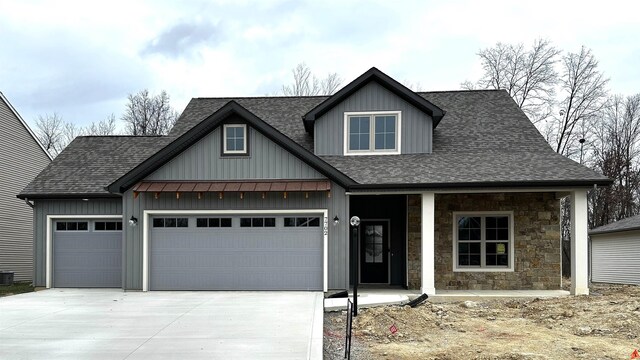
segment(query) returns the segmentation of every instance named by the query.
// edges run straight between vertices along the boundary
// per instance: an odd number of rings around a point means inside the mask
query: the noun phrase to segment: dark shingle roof
[[[19,196],[28,198],[79,195],[104,196],[111,195],[103,188],[122,175],[168,143],[168,137],[96,136],[79,136],[71,143],[32,181],[23,190]]]
[[[238,98],[194,98],[190,102],[169,135],[171,137],[178,137],[225,105],[229,101],[234,100],[243,107],[275,128],[308,150],[313,152],[313,137],[305,131],[302,120],[302,115],[326,99],[326,96],[315,96],[313,97],[260,97]]]
[[[423,92],[418,94],[447,112],[433,132],[433,153],[377,156],[321,156],[323,160],[363,186],[406,184],[434,187],[447,185],[466,186],[525,186],[534,184],[542,186],[609,184],[605,177],[554,152],[534,126],[505,91],[482,90],[476,91]],[[104,189],[160,149],[188,131],[232,100],[308,150],[313,153],[313,136],[305,132],[302,116],[325,100],[326,96],[308,97],[193,98],[189,103],[168,137],[79,137],[23,191],[22,195],[67,194],[108,194]]]
[[[590,235],[599,234],[618,232],[622,231],[639,230],[640,228],[640,215],[627,218],[605,225],[592,229],[589,233]]]
[[[419,183],[432,185],[443,184],[454,184],[519,183],[558,184],[568,182],[607,182],[605,177],[553,151],[535,127],[521,111],[505,91],[484,90],[478,91],[428,92],[419,94],[445,110],[446,114],[433,133],[433,153],[381,156],[322,156],[323,159],[360,184],[412,184]]]

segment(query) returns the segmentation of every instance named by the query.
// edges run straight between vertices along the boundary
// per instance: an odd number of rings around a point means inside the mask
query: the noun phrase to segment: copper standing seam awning
[[[331,191],[331,182],[328,180],[277,180],[275,181],[262,181],[258,182],[252,181],[144,181],[137,184],[133,187],[134,196],[141,192],[154,193],[167,193],[165,192],[179,193],[232,192],[309,192]]]

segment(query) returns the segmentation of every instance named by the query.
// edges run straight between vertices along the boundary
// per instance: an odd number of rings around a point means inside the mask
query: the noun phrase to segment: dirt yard
[[[571,359],[630,359],[632,352],[640,347],[640,286],[597,285],[592,287],[590,296],[568,297],[549,299],[509,300],[505,299],[475,302],[432,303],[428,301],[415,308],[396,306],[361,309],[354,323],[352,359]],[[344,336],[346,311],[325,313],[324,337],[325,359],[342,359],[344,352]],[[393,335],[389,329],[393,324],[399,330]]]

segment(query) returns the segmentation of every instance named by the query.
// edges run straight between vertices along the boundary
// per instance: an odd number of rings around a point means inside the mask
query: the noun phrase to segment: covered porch
[[[566,293],[561,290],[561,243],[559,217],[559,201],[564,196],[571,196],[571,251],[572,277],[570,295],[588,295],[587,258],[587,203],[586,190],[547,189],[507,190],[502,189],[455,192],[438,191],[415,193],[349,194],[349,216],[359,216],[362,220],[359,244],[359,283],[370,291],[398,291],[403,288],[409,293],[427,293],[431,298],[448,297],[497,296],[501,294],[508,297],[539,296],[541,291],[557,297]],[[354,283],[355,275],[351,269],[350,284]],[[350,252],[356,251],[351,241]]]

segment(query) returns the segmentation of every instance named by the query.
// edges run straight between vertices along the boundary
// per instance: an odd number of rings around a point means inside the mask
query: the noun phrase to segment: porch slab
[[[358,308],[364,308],[389,305],[397,305],[410,301],[409,296],[404,294],[358,294]],[[325,312],[344,310],[347,308],[347,298],[324,298],[324,308]],[[353,299],[352,293],[348,299]]]
[[[553,298],[557,297],[570,296],[570,292],[563,290],[436,290],[436,295],[430,295],[427,301],[435,303],[467,301],[489,301],[493,299],[514,299]],[[390,305],[401,305],[410,301],[420,296],[420,292],[415,290],[395,289],[364,289],[359,291],[358,296],[358,307],[363,308]],[[347,298],[324,298],[324,311],[328,312],[332,311],[345,310],[347,306]],[[353,293],[349,291],[349,298],[353,300]]]
[[[490,300],[498,298],[520,299],[525,298],[551,298],[571,295],[569,291],[561,290],[436,290],[436,294],[430,296],[428,301],[435,302],[450,302],[471,300],[476,301]]]

